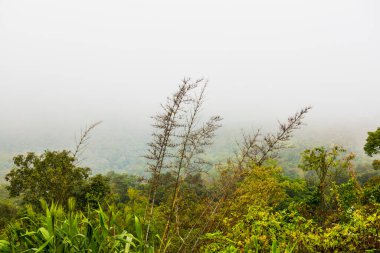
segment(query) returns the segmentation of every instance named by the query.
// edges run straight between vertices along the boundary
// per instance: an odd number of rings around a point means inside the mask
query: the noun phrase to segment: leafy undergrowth
[[[26,216],[9,225],[5,231],[5,240],[0,240],[0,252],[10,252],[14,253],[21,252],[126,252],[153,252],[154,249],[144,244],[142,234],[142,227],[141,223],[137,217],[135,217],[135,228],[134,235],[128,231],[124,230],[118,221],[121,214],[111,210],[104,212],[100,206],[97,210],[90,210],[87,215],[79,211],[75,211],[75,200],[70,198],[67,212],[60,206],[53,203],[48,207],[45,201],[41,202],[46,214],[36,214],[30,206],[27,210]]]
[[[380,213],[378,209],[371,213],[368,213],[363,210],[355,210],[350,214],[350,218],[347,222],[336,224],[332,224],[328,227],[324,227],[317,223],[313,220],[304,218],[298,213],[294,211],[288,211],[274,212],[273,210],[256,207],[251,207],[244,219],[239,221],[236,225],[224,232],[207,233],[203,238],[208,242],[201,251],[206,252],[284,252],[288,253],[293,252],[377,252],[376,250],[380,249],[380,238],[379,234],[380,226]]]

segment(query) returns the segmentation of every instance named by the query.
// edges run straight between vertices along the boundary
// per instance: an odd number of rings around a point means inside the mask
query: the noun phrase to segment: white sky
[[[70,0],[58,1],[50,0],[0,0],[0,125],[1,135],[15,132],[30,135],[37,129],[53,132],[59,127],[71,133],[88,122],[103,120],[110,130],[120,124],[128,124],[131,128],[150,123],[150,116],[159,110],[159,103],[175,90],[178,83],[184,77],[207,77],[210,82],[206,106],[210,112],[222,115],[226,122],[249,122],[254,125],[261,120],[272,119],[283,119],[305,105],[311,105],[315,108],[308,116],[311,122],[350,124],[357,121],[373,122],[373,129],[380,124],[380,2],[375,0],[305,1],[306,0],[248,1],[196,0],[189,1],[171,0],[150,1],[138,0],[110,1]]]

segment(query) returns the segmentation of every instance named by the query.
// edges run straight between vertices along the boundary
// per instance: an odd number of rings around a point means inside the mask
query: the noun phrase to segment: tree
[[[184,108],[185,115],[180,125],[179,135],[177,134],[178,143],[179,143],[172,168],[172,172],[174,173],[176,179],[175,180],[174,191],[171,199],[169,215],[168,216],[166,225],[162,237],[162,243],[160,246],[160,250],[166,242],[169,232],[172,219],[176,216],[176,220],[178,220],[178,214],[174,211],[176,210],[180,200],[180,190],[186,175],[191,175],[192,173],[200,171],[200,165],[207,162],[198,156],[201,155],[205,152],[205,148],[212,145],[216,130],[222,125],[218,124],[221,120],[221,116],[213,116],[206,122],[198,126],[201,111],[204,100],[204,96],[207,82],[202,85],[200,80],[195,83],[195,87],[201,84],[201,89],[199,95],[193,94],[189,98],[189,108]],[[177,234],[180,238],[179,232],[177,230]]]
[[[156,131],[152,134],[153,140],[147,145],[149,146],[148,153],[145,157],[148,159],[148,169],[151,175],[148,200],[149,200],[144,217],[147,224],[147,227],[145,237],[145,241],[147,241],[149,237],[151,224],[154,214],[154,210],[156,203],[156,197],[162,170],[168,167],[170,162],[167,161],[175,155],[170,150],[178,146],[173,140],[176,131],[180,126],[179,120],[182,118],[183,107],[188,101],[188,93],[197,86],[185,79],[179,87],[177,92],[172,95],[172,97],[168,98],[166,104],[162,105],[163,112],[158,114],[153,117],[154,121],[153,126]]]
[[[217,116],[210,117],[208,121],[200,124],[200,115],[204,99],[205,90],[207,82],[202,79],[197,80],[193,82],[189,79],[184,79],[179,87],[178,91],[167,101],[166,105],[162,106],[163,112],[153,117],[155,121],[154,126],[153,140],[149,145],[150,148],[146,157],[149,161],[149,169],[152,175],[150,182],[150,205],[147,209],[147,227],[146,240],[149,235],[149,228],[153,214],[153,209],[156,202],[160,179],[164,169],[169,172],[174,176],[174,181],[173,190],[169,199],[169,209],[164,230],[162,236],[159,252],[161,252],[166,244],[173,220],[179,220],[175,211],[179,205],[181,189],[186,175],[192,174],[200,171],[200,165],[206,163],[200,156],[205,153],[205,148],[211,145],[215,132],[220,126],[221,117]]]
[[[351,162],[355,156],[351,153],[344,157],[341,156],[347,151],[339,146],[334,146],[330,149],[326,149],[325,147],[319,147],[305,150],[301,155],[301,161],[298,167],[306,171],[314,171],[318,178],[318,193],[320,205],[322,210],[326,210],[327,205],[326,198],[328,182],[332,180],[337,180],[343,170],[351,169]]]
[[[8,190],[10,197],[14,197],[21,196],[24,203],[28,203],[38,207],[41,198],[49,202],[54,202],[62,205],[66,205],[70,197],[75,197],[81,200],[80,205],[85,206],[84,200],[80,196],[87,193],[92,194],[96,194],[98,198],[105,195],[108,190],[104,184],[105,182],[97,177],[94,180],[89,178],[91,169],[84,167],[75,166],[75,158],[70,151],[62,150],[64,151],[46,151],[40,155],[33,153],[29,153],[26,155],[18,155],[13,158],[15,167],[6,175],[5,179],[10,183],[6,188]]]
[[[380,153],[380,126],[376,131],[372,132],[368,132],[368,136],[366,140],[366,145],[365,143],[364,149],[365,153],[371,157],[376,154]],[[380,160],[374,160],[372,164],[374,169],[376,170],[380,170]]]
[[[83,204],[86,203],[92,207],[93,208],[97,208],[99,203],[100,203],[111,193],[110,180],[109,178],[100,174],[98,174],[87,179],[83,185],[81,185],[79,193],[76,193],[76,197],[78,203],[82,204],[80,207],[83,208],[84,206]]]

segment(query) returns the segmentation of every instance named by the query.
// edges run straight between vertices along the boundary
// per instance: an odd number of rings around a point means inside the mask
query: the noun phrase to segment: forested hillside
[[[176,91],[163,102],[159,112],[152,117],[151,132],[146,141],[127,148],[120,145],[113,147],[111,142],[105,147],[98,147],[110,160],[100,163],[95,171],[90,164],[101,161],[102,157],[88,162],[94,156],[99,156],[99,151],[88,152],[89,146],[96,145],[92,141],[100,122],[90,125],[83,129],[72,148],[28,150],[14,155],[12,148],[0,155],[4,182],[0,189],[0,252],[288,252],[377,252],[380,248],[380,174],[378,170],[378,154],[380,150],[380,129],[369,129],[363,140],[352,139],[346,134],[326,134],[322,137],[313,131],[305,131],[307,118],[312,117],[313,108],[306,106],[268,129],[255,129],[230,132],[223,130],[223,117],[217,115],[205,117],[202,109],[207,106],[206,94],[207,82],[202,79],[196,80],[184,79]],[[129,161],[129,157],[135,157],[133,162]]]
[[[149,126],[144,126],[142,130],[128,127],[128,124],[122,124],[123,129],[114,129],[109,127],[113,122],[104,121],[92,134],[91,141],[82,154],[81,162],[92,169],[93,173],[104,173],[111,171],[147,176],[145,155],[150,137]],[[287,174],[288,169],[293,170],[298,164],[301,152],[305,149],[323,145],[338,144],[357,154],[356,163],[363,164],[371,163],[371,159],[365,154],[363,148],[367,132],[373,124],[352,124],[349,128],[343,124],[337,124],[333,127],[311,123],[307,121],[313,118],[313,112],[311,112],[303,127],[297,131],[289,142],[290,149],[280,150],[282,154],[278,161]],[[12,159],[15,155],[28,152],[32,150],[41,153],[45,150],[73,149],[76,141],[74,137],[80,134],[80,125],[77,129],[69,129],[65,135],[60,134],[47,136],[42,134],[36,134],[36,136],[26,136],[18,137],[14,135],[8,135],[6,131],[0,132],[0,140],[2,144],[0,148],[0,182],[4,182],[4,177],[13,165]],[[211,162],[216,163],[222,162],[229,158],[237,149],[237,144],[242,138],[242,131],[249,131],[260,128],[267,133],[275,130],[277,126],[277,120],[285,120],[273,117],[269,122],[261,122],[259,118],[253,118],[244,123],[230,123],[220,128],[215,137],[213,145],[206,154]]]

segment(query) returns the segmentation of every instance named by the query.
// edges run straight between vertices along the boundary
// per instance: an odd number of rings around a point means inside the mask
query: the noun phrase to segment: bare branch
[[[279,123],[279,129],[277,133],[272,134],[268,134],[264,136],[261,135],[260,130],[258,130],[251,135],[250,134],[242,133],[243,139],[241,143],[238,143],[238,152],[235,153],[237,167],[241,170],[244,166],[253,165],[261,166],[264,162],[271,158],[275,158],[280,150],[287,148],[287,143],[293,136],[294,130],[299,129],[303,122],[305,115],[312,108],[308,106],[295,113],[294,115],[289,117],[286,123]]]
[[[172,97],[168,98],[166,104],[161,105],[163,112],[153,116],[154,121],[153,126],[156,130],[152,135],[153,139],[148,145],[149,146],[148,155],[144,156],[148,159],[148,169],[151,173],[152,176],[150,181],[149,202],[146,209],[145,215],[145,219],[147,222],[147,228],[145,238],[147,242],[149,235],[151,222],[153,216],[157,189],[162,169],[172,167],[170,159],[177,157],[171,150],[177,148],[179,144],[175,139],[177,134],[176,132],[178,128],[183,127],[183,123],[181,121],[186,113],[186,107],[192,100],[191,96],[189,96],[190,91],[196,88],[203,81],[201,79],[191,83],[189,79],[184,79],[178,88],[178,90]]]
[[[76,146],[74,152],[72,152],[73,156],[75,160],[78,160],[78,157],[83,151],[87,146],[87,143],[91,136],[90,134],[93,129],[97,126],[103,122],[101,121],[99,121],[92,124],[88,127],[87,127],[83,130],[81,130],[79,140],[76,141]]]

